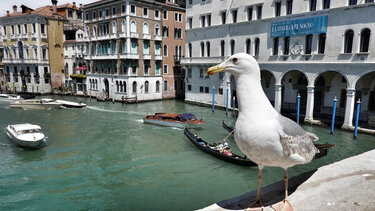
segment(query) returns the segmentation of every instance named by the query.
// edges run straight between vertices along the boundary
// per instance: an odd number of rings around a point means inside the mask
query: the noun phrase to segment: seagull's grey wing
[[[306,133],[302,127],[290,119],[281,115],[279,115],[279,121],[281,126],[284,133],[290,136],[295,136],[302,135],[306,134]]]

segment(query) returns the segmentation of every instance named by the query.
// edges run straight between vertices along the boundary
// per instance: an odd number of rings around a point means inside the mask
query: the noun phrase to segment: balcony
[[[160,55],[155,55],[155,60],[162,60],[162,56]]]
[[[151,35],[149,34],[143,34],[143,39],[151,40],[149,39],[151,39]]]
[[[117,54],[104,54],[100,55],[94,55],[90,58],[93,60],[105,60],[116,59],[118,58]]]
[[[213,65],[221,63],[225,60],[225,57],[181,57],[180,62],[181,64],[185,65],[200,64]]]
[[[45,33],[41,33],[41,38],[43,39],[47,39],[47,34]]]
[[[139,38],[139,37],[138,33],[134,32],[131,32],[130,35],[131,38]]]
[[[127,36],[126,32],[120,32],[119,35],[120,38],[127,38]]]
[[[139,59],[139,55],[138,54],[130,53],[123,53],[121,54],[120,55],[120,59]]]
[[[110,39],[117,39],[118,37],[116,33],[112,33],[111,35],[110,33]]]
[[[11,40],[16,40],[16,35],[15,34],[11,34],[10,36]]]
[[[83,36],[85,37],[81,40],[84,42],[89,42],[90,41],[90,37],[86,36]]]
[[[104,35],[99,35],[97,36],[97,40],[100,40],[98,41],[103,40],[109,40],[110,39],[110,35],[108,34],[102,34]]]
[[[32,33],[31,36],[32,40],[33,39],[39,38],[38,37],[37,33]]]
[[[36,59],[4,59],[1,61],[5,64],[22,64],[20,63],[29,64],[37,64],[38,62],[38,60]]]
[[[154,39],[158,41],[162,41],[162,36],[158,35],[156,35],[155,34]]]
[[[144,54],[143,57],[143,59],[147,60],[151,60],[151,55],[149,54]]]

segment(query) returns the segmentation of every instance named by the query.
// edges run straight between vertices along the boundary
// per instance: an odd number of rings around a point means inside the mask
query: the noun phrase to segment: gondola
[[[314,143],[314,145],[319,151],[319,153],[315,154],[315,155],[314,159],[320,158],[326,156],[328,152],[328,149],[332,148],[335,145],[331,144],[322,144]],[[232,132],[233,130],[233,128],[227,125],[226,125],[224,121],[222,121],[222,127],[228,131],[228,132]]]
[[[214,145],[212,145],[203,140],[199,137],[190,132],[186,127],[183,132],[190,141],[192,143],[198,148],[203,151],[216,157],[222,160],[235,164],[243,166],[254,166],[258,165],[256,164],[249,159],[245,157],[235,154],[234,155],[233,151],[231,156],[223,154],[218,150],[216,150],[209,147],[214,147]]]

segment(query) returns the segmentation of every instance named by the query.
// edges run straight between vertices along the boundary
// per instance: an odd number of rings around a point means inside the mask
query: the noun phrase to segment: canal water
[[[7,104],[0,104],[0,127],[5,128],[8,124],[31,123],[40,125],[48,137],[48,145],[40,150],[34,151],[20,149],[10,142],[5,133],[0,133],[0,210],[147,210],[192,210],[201,208],[222,200],[238,196],[257,187],[257,167],[242,167],[219,160],[195,148],[184,135],[182,129],[162,127],[143,123],[142,119],[147,113],[164,112],[190,112],[207,121],[207,126],[194,132],[208,142],[218,142],[228,134],[221,126],[222,119],[231,125],[235,120],[231,114],[226,116],[225,111],[217,109],[213,114],[210,107],[203,107],[172,100],[123,105],[119,103],[99,102],[86,98],[51,96],[53,98],[86,102],[89,106],[83,109],[31,110],[11,109]],[[375,137],[359,134],[356,140],[351,133],[338,130],[331,136],[328,128],[304,126],[305,130],[318,134],[321,143],[326,142],[336,144],[326,157],[316,160],[309,164],[296,166],[289,170],[289,175],[293,176],[319,167],[375,148]],[[264,172],[264,186],[283,179],[283,171],[279,168],[265,167]],[[238,152],[232,136],[227,142]]]

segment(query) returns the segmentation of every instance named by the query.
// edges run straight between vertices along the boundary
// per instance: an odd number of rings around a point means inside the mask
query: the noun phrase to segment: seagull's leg
[[[258,166],[259,170],[258,179],[258,183],[257,196],[255,201],[251,203],[249,207],[251,208],[253,206],[259,203],[262,208],[263,205],[261,201],[261,193],[262,177],[262,172],[263,166],[259,165]]]
[[[283,203],[284,201],[284,204],[281,210],[281,211],[288,210],[294,210],[292,206],[288,200],[288,174],[287,169],[283,169],[285,170],[284,180],[285,188],[285,197]]]

